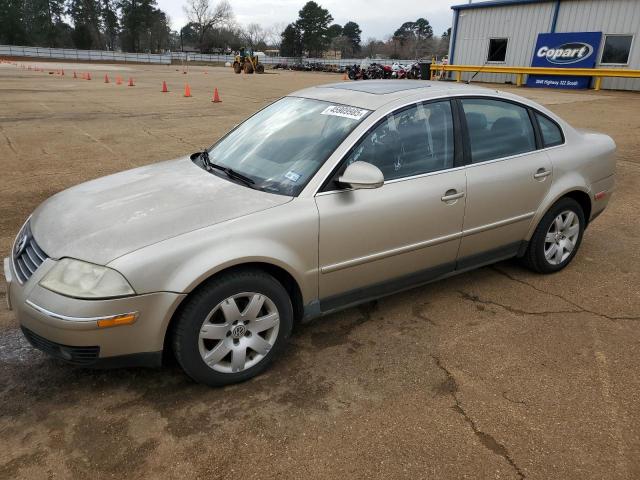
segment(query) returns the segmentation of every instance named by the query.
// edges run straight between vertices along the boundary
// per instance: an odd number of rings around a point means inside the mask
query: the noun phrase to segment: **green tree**
[[[330,41],[343,35],[343,28],[341,25],[337,24],[333,24],[327,28],[327,37]]]
[[[116,50],[119,32],[119,24],[117,8],[112,0],[102,0],[102,4],[100,14],[103,31],[103,37],[107,50]]]
[[[328,10],[323,8],[314,1],[308,1],[299,12],[299,18],[296,23],[298,28],[302,34],[302,38],[303,48],[308,51],[310,55],[320,56],[329,44],[328,32],[329,24],[334,20]]]
[[[352,21],[350,21],[344,24],[342,35],[348,39],[350,44],[351,49],[354,54],[360,52],[361,48],[361,34],[362,32],[358,24]]]
[[[30,45],[56,47],[60,45],[58,38],[63,21],[64,7],[63,0],[28,0],[23,2],[22,15],[23,28],[26,38],[26,44]]]
[[[27,32],[25,31],[24,14],[24,10],[25,4],[24,0],[0,0],[0,42],[4,44],[9,44],[20,45],[29,44],[27,40]]]
[[[302,56],[302,34],[296,23],[290,23],[281,34],[280,54],[283,56],[294,57]]]
[[[96,0],[70,0],[67,9],[67,13],[73,21],[73,29],[72,37],[76,48],[83,49],[90,49],[94,48],[101,49],[105,47],[102,43],[100,23],[100,7]]]
[[[185,46],[195,47],[199,42],[199,37],[197,29],[197,25],[189,21],[180,31],[180,40],[181,44],[180,47],[182,51]]]
[[[121,35],[120,40],[121,46],[124,51],[135,52],[141,52],[145,50],[145,39],[148,27],[151,23],[151,18],[156,4],[155,0],[120,0],[119,7],[121,11]]]
[[[423,39],[433,38],[433,30],[427,19],[422,18],[418,18],[414,24],[414,32],[418,40],[419,41]]]
[[[405,46],[409,41],[415,39],[415,22],[405,22],[394,32],[393,37],[398,40],[401,46]]]

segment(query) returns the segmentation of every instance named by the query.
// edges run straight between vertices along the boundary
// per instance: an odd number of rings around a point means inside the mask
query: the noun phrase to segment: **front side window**
[[[420,103],[396,113],[389,115],[360,142],[347,158],[346,165],[359,161],[363,161],[373,164],[381,170],[386,181],[445,169],[453,167],[454,155],[453,123],[450,102],[443,101],[424,104]]]
[[[632,35],[605,35],[604,47],[601,59],[601,64],[611,64],[626,65],[629,63],[629,59],[633,37]]]
[[[489,40],[489,46],[487,58],[487,62],[505,62],[507,49],[508,39],[504,38],[493,38]]]
[[[536,149],[534,130],[526,108],[509,102],[489,99],[461,99],[469,135],[472,163],[476,163],[528,152]]]
[[[545,148],[560,145],[563,143],[563,135],[561,130],[559,126],[554,122],[550,119],[540,114],[536,113],[536,117],[540,128],[541,136],[542,134],[543,145]]]
[[[247,120],[218,142],[209,152],[210,162],[228,168],[254,181],[252,187],[275,193],[293,196],[298,195],[311,178],[338,146],[370,112],[363,109],[304,98],[285,97],[262,110]]]

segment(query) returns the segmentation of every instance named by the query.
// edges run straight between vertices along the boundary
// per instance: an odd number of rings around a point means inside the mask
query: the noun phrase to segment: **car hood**
[[[198,229],[287,203],[291,198],[248,188],[207,172],[195,165],[188,157],[134,169],[87,182],[58,193],[40,205],[32,215],[31,228],[36,242],[51,258],[72,257],[103,265],[131,251]]]

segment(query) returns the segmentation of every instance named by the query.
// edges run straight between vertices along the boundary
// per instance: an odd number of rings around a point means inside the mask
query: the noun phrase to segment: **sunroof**
[[[341,89],[381,95],[399,92],[407,90],[423,88],[431,86],[421,82],[415,81],[403,81],[399,80],[381,81],[370,80],[368,81],[345,83],[338,83],[326,85],[323,85],[322,88],[328,88]]]

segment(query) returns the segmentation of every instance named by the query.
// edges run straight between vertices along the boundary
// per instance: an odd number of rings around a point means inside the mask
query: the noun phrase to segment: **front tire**
[[[579,203],[573,199],[567,197],[561,199],[553,205],[540,221],[533,235],[523,258],[524,264],[530,269],[539,273],[552,273],[562,270],[572,261],[580,246],[586,224],[584,212]]]
[[[290,335],[293,324],[293,308],[286,290],[275,278],[259,270],[243,270],[221,275],[198,289],[186,302],[179,314],[173,336],[173,349],[178,362],[186,373],[197,382],[212,386],[221,386],[243,381],[262,373],[283,349]]]

